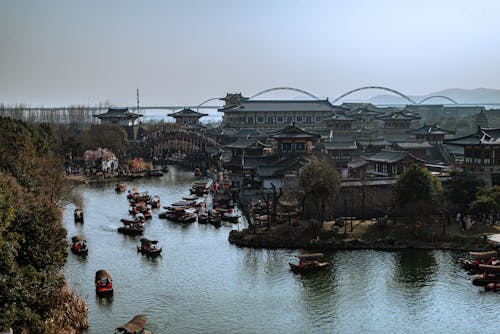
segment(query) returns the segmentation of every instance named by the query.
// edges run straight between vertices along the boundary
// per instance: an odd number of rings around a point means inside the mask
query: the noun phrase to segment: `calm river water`
[[[146,226],[145,237],[159,240],[163,248],[163,256],[150,260],[136,251],[139,237],[124,236],[116,231],[120,225],[120,218],[128,218],[128,204],[125,193],[117,194],[112,183],[105,185],[82,185],[79,189],[82,196],[86,224],[74,224],[72,217],[73,207],[66,207],[64,222],[68,230],[68,238],[79,233],[87,239],[90,249],[88,257],[82,259],[70,253],[65,270],[66,277],[73,289],[87,300],[90,312],[90,329],[86,332],[96,334],[113,333],[114,328],[126,322],[135,314],[146,314],[149,319],[147,328],[156,333],[405,333],[499,333],[498,316],[499,294],[485,292],[482,288],[473,286],[457,264],[457,260],[462,254],[440,251],[416,252],[343,251],[327,254],[332,266],[326,271],[306,276],[294,275],[287,265],[300,251],[286,250],[263,250],[239,248],[227,242],[228,232],[238,225],[215,228],[210,225],[181,225],[155,217]],[[162,205],[168,205],[189,194],[189,188],[194,179],[191,172],[183,172],[171,167],[170,172],[161,178],[137,181],[128,185],[161,197]],[[115,292],[112,299],[98,299],[95,294],[94,275],[98,269],[106,269],[112,274]]]

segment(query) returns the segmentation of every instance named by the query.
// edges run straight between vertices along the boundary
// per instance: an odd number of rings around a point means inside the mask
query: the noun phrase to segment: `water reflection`
[[[423,287],[429,284],[429,281],[435,272],[437,268],[436,260],[432,251],[405,250],[397,252],[395,257],[396,263],[395,271],[394,272],[395,278],[399,283],[413,287]]]

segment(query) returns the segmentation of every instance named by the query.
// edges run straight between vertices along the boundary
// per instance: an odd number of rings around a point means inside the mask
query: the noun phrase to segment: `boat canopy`
[[[313,254],[308,254],[298,255],[297,258],[306,260],[307,259],[317,259],[325,257],[323,253],[311,253]]]
[[[146,324],[147,320],[147,318],[143,315],[137,315],[131,320],[125,324],[120,327],[116,328],[118,330],[125,331],[125,333],[135,333],[144,328]]]
[[[81,242],[82,241],[86,241],[80,236],[73,236],[72,239],[71,239],[73,243]]]
[[[111,280],[111,275],[105,270],[98,270],[96,273],[95,277],[95,281],[97,282],[104,278]]]
[[[494,250],[490,251],[478,252],[469,252],[470,256],[476,258],[490,258],[495,257],[497,256],[497,252]]]
[[[500,265],[493,265],[479,264],[479,269],[482,271],[490,273],[500,273]]]
[[[141,244],[156,244],[159,242],[156,240],[150,240],[144,237],[140,239]]]

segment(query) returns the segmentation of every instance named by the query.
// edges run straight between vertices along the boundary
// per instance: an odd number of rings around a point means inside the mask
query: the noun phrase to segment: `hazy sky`
[[[96,104],[107,99],[116,105],[135,105],[137,87],[141,90],[141,105],[193,105],[213,97],[224,96],[226,92],[241,92],[248,97],[270,87],[287,86],[300,88],[320,96],[335,97],[351,89],[368,85],[382,85],[410,94],[423,94],[447,88],[500,88],[500,0],[365,0],[248,0],[198,0],[0,0],[0,102],[11,104],[21,102],[36,105]]]

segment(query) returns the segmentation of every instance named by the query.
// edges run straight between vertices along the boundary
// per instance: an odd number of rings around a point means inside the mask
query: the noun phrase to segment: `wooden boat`
[[[497,258],[497,252],[494,250],[490,251],[478,252],[469,252],[469,257],[474,260],[466,259],[460,259],[460,262],[463,268],[470,271],[478,271],[479,269],[479,265],[482,264],[491,264],[493,260]]]
[[[153,209],[160,208],[161,204],[160,203],[160,197],[159,195],[155,195],[155,197],[154,195],[151,201],[151,208]]]
[[[226,212],[221,215],[221,220],[224,221],[235,224],[237,224],[240,216],[234,215],[231,213]]]
[[[490,265],[484,264],[479,264],[479,271],[483,272],[492,273],[500,273],[500,261],[491,262],[494,263]]]
[[[87,255],[88,253],[87,242],[82,237],[78,236],[73,236],[71,240],[72,240],[72,242],[70,246],[72,252],[77,255]]]
[[[113,294],[113,290],[112,281],[111,275],[105,270],[100,270],[98,271],[97,271],[95,276],[96,294],[100,297],[109,296]]]
[[[127,196],[127,198],[131,204],[132,203],[144,202],[148,205],[151,201],[151,197],[147,191],[143,192],[130,192]]]
[[[79,208],[76,208],[74,211],[74,222],[77,223],[84,223],[84,217],[83,210]]]
[[[123,181],[122,183],[116,184],[115,189],[116,192],[123,192],[125,191],[127,187],[125,183]]]
[[[485,285],[485,291],[491,291],[495,292],[499,291],[500,293],[500,283],[489,283]]]
[[[322,270],[327,268],[329,264],[328,262],[320,262],[318,261],[324,257],[324,253],[315,253],[311,254],[298,255],[297,257],[299,260],[299,264],[289,263],[291,270],[295,273],[305,273],[317,271]]]
[[[138,222],[134,220],[133,221],[122,219],[121,221],[123,224],[123,226],[118,228],[118,232],[129,235],[142,235],[144,232],[144,224]]]
[[[208,213],[206,212],[200,212],[198,215],[197,219],[199,224],[208,224]]]
[[[130,321],[125,324],[121,326],[116,328],[117,333],[122,334],[151,334],[151,331],[143,329],[146,325],[147,319],[144,315],[137,315],[130,320]]]
[[[158,248],[158,241],[156,240],[150,240],[146,238],[141,238],[140,241],[141,244],[137,246],[138,251],[142,253],[144,255],[153,256],[160,255],[162,248]]]
[[[187,197],[182,197],[182,200],[190,202],[195,202],[198,198],[198,196],[185,196]]]
[[[473,285],[478,286],[484,286],[490,283],[500,283],[500,274],[498,273],[490,273],[486,272],[482,274],[477,274],[472,277],[471,280]]]
[[[164,175],[162,169],[152,169],[147,171],[146,176],[151,177],[160,177]]]

